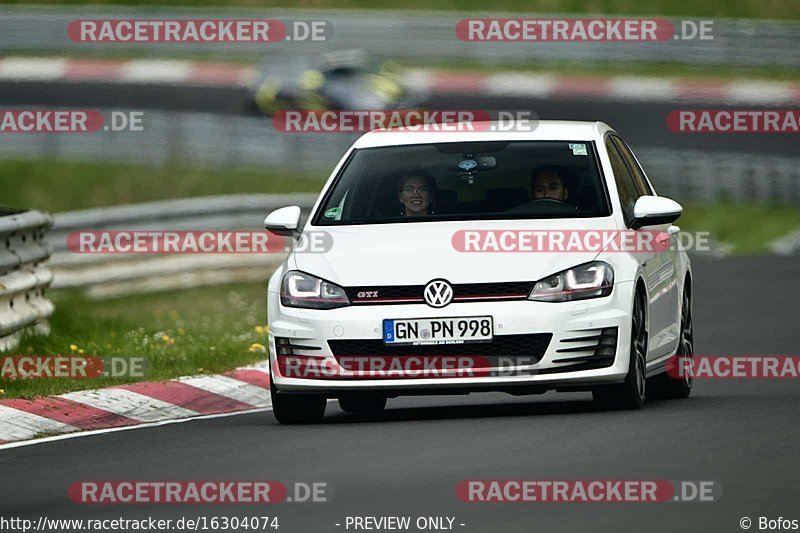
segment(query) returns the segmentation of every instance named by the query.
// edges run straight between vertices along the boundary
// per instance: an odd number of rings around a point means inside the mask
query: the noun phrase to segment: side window
[[[638,164],[630,149],[619,137],[611,136],[621,155],[630,169],[635,184],[640,196],[648,196],[652,195],[652,192],[642,170]]]
[[[606,140],[605,144],[611,164],[622,208],[624,218],[626,225],[630,225],[633,219],[635,202],[640,195],[628,168],[609,136]]]

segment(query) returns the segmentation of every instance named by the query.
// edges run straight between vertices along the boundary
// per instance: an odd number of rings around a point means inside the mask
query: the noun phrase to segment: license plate
[[[491,316],[475,317],[440,318],[422,319],[387,319],[383,321],[383,339],[385,345],[426,345],[459,344],[491,341],[493,337],[493,320]]]

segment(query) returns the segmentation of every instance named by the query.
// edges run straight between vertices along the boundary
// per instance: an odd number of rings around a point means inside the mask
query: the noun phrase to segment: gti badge
[[[373,298],[377,298],[378,296],[378,291],[359,291],[356,296],[360,299]]]

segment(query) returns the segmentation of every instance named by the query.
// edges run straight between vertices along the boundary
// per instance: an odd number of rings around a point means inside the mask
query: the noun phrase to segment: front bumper
[[[623,382],[628,369],[630,338],[630,315],[633,282],[619,282],[609,297],[573,302],[555,303],[522,301],[454,303],[444,308],[436,309],[423,304],[354,306],[330,310],[311,310],[282,307],[277,293],[268,293],[270,314],[269,333],[271,375],[276,388],[282,392],[325,394],[332,396],[346,392],[361,391],[386,395],[456,393],[476,391],[541,392],[549,389],[566,390],[584,390],[597,385]],[[385,372],[359,372],[357,377],[349,377],[299,374],[281,375],[276,339],[304,347],[292,352],[329,368],[341,368],[329,341],[369,339],[373,345],[382,339],[382,320],[388,319],[460,317],[492,315],[494,322],[494,336],[548,334],[553,335],[542,354],[525,361],[468,375],[394,378]],[[594,360],[598,338],[612,330],[616,332],[616,351],[606,362]],[[428,346],[431,356],[439,355],[436,346]],[[472,344],[476,354],[481,354],[481,344]]]

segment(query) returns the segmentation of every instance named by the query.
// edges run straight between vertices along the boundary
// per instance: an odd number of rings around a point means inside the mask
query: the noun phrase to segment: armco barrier
[[[282,20],[325,20],[333,26],[333,35],[331,41],[295,40],[271,43],[236,43],[215,42],[211,49],[207,43],[181,43],[180,50],[212,54],[219,58],[249,56],[272,61],[289,60],[297,55],[313,55],[334,49],[365,48],[373,55],[421,64],[467,61],[488,66],[509,65],[536,65],[545,62],[669,62],[699,65],[758,66],[791,67],[800,65],[800,55],[793,52],[800,37],[800,22],[784,21],[714,18],[712,29],[713,40],[673,40],[635,43],[620,41],[592,42],[462,42],[456,35],[456,24],[463,18],[507,18],[522,15],[489,11],[450,12],[395,10],[241,8],[223,7],[181,8],[74,6],[0,6],[0,48],[6,52],[26,51],[49,52],[54,50],[95,54],[109,50],[155,56],[170,56],[176,48],[174,43],[117,42],[110,46],[106,43],[73,42],[65,30],[74,19],[104,19],[127,18],[143,19],[272,18]],[[528,14],[522,16],[535,18],[570,18],[576,14]],[[669,18],[677,28],[682,24],[679,19]],[[691,19],[696,22],[709,17]]]
[[[240,282],[266,281],[271,273],[284,258],[285,253],[257,254],[82,254],[69,251],[66,244],[69,234],[83,230],[173,230],[262,230],[264,217],[272,210],[289,205],[299,205],[306,215],[316,199],[316,194],[295,193],[291,194],[237,194],[178,199],[91,209],[56,214],[54,226],[49,235],[54,252],[49,263],[55,274],[54,289],[82,288],[90,298],[120,297],[127,294],[171,290],[180,290],[193,287]]]
[[[8,350],[17,344],[23,330],[30,327],[43,334],[50,330],[46,320],[53,314],[54,304],[45,297],[45,289],[52,283],[53,275],[43,263],[51,254],[50,248],[45,239],[45,233],[52,224],[53,218],[48,214],[33,210],[28,211],[0,208],[0,351]]]

